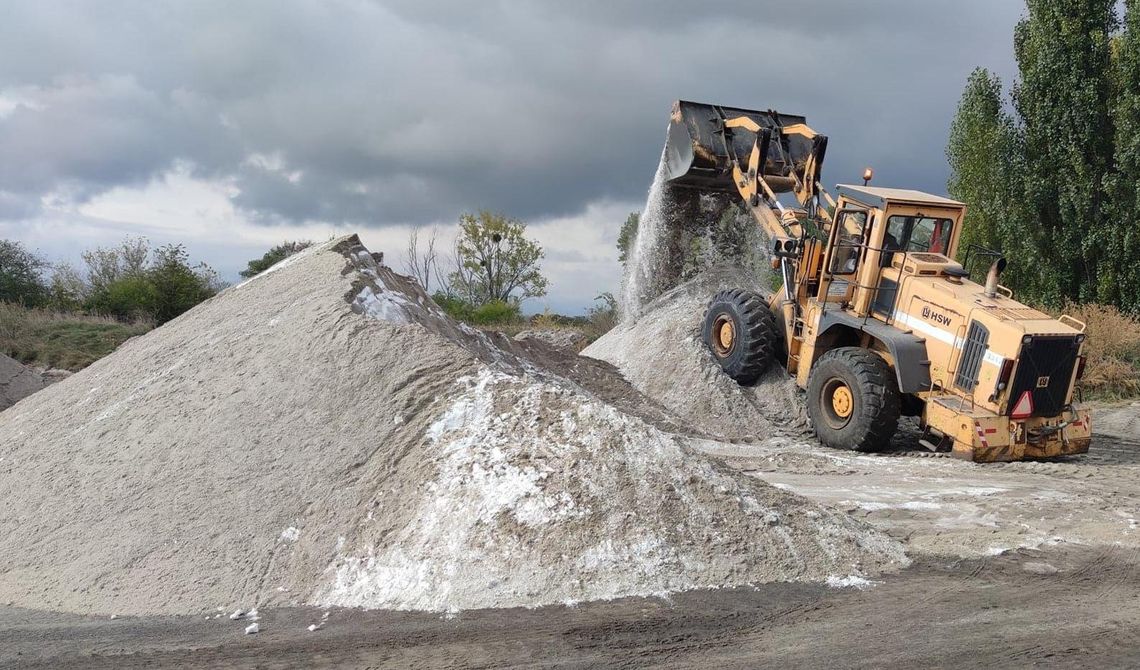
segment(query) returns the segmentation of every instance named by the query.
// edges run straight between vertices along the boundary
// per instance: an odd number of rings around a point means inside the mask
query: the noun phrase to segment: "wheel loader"
[[[966,204],[913,190],[870,186],[870,169],[860,184],[839,184],[833,197],[819,181],[828,139],[812,130],[801,116],[681,101],[673,106],[664,157],[666,179],[674,186],[737,195],[770,239],[772,264],[783,285],[770,298],[737,287],[713,295],[703,322],[703,339],[725,373],[743,385],[753,383],[777,361],[806,393],[807,411],[818,439],[828,447],[860,451],[886,449],[902,415],[918,417],[923,447],[979,463],[1086,453],[1091,441],[1090,415],[1073,400],[1084,366],[1085,325],[1070,316],[1055,318],[1014,300],[1011,291],[997,282],[1006,262],[998,253],[978,248],[962,251],[993,260],[982,283],[975,282],[957,257]]]

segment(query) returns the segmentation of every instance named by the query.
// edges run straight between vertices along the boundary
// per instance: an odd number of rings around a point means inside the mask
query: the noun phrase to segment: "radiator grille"
[[[1057,416],[1065,406],[1070,390],[1070,384],[1077,361],[1080,344],[1075,336],[1036,336],[1023,345],[1013,382],[1010,387],[1009,399],[1007,412],[1011,412],[1013,407],[1025,391],[1029,391],[1033,400],[1034,416]]]
[[[976,321],[972,321],[969,327],[955,381],[956,386],[971,393],[977,385],[981,365],[988,347],[989,333],[987,327]]]

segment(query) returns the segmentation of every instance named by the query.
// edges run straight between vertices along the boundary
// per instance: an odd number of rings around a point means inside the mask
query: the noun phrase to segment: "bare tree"
[[[146,271],[151,251],[148,240],[144,237],[127,237],[119,246],[107,248],[101,247],[83,252],[82,257],[86,265],[87,282],[92,292],[97,292],[122,278],[142,276]]]
[[[50,279],[51,302],[55,308],[72,310],[80,308],[84,300],[90,297],[90,288],[83,276],[74,266],[66,262],[60,262],[54,266]]]
[[[433,226],[421,252],[420,241],[420,227],[416,226],[410,233],[404,263],[404,270],[416,279],[426,291],[431,292],[431,282],[433,278],[443,287],[438,269],[438,257],[436,249],[438,233]]]
[[[120,244],[119,251],[121,262],[121,272],[124,277],[138,277],[143,275],[148,268],[151,251],[148,240],[144,237],[128,237]]]
[[[477,286],[475,274],[464,263],[460,237],[458,235],[453,241],[447,260],[449,272],[439,272],[437,277],[441,287],[441,292],[452,298],[457,298],[471,305],[477,304],[478,297],[473,289]]]

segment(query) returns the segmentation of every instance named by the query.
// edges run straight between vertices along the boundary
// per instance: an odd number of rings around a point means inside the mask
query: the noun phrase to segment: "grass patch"
[[[32,309],[8,303],[0,303],[0,352],[26,364],[75,371],[80,370],[113,351],[129,338],[146,333],[154,327],[148,323],[122,323],[111,318],[58,312],[40,309]]]

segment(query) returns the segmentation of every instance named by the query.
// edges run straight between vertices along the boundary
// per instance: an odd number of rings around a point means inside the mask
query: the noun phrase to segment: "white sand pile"
[[[685,424],[714,437],[735,440],[806,434],[808,427],[806,413],[794,383],[778,362],[755,385],[741,386],[723,372],[702,340],[701,329],[709,300],[718,290],[740,287],[768,294],[755,274],[735,269],[705,271],[697,278],[671,289],[646,305],[637,321],[622,323],[585,349],[583,355],[612,363],[640,391],[683,419]]]
[[[855,520],[738,473],[689,450],[687,443],[544,367],[538,349],[577,359],[556,349],[481,335],[449,320],[410,282],[377,265],[353,236],[313,248],[238,286],[0,415],[0,599],[22,606],[102,613],[173,613],[299,603],[440,610],[543,604],[782,580],[824,580],[832,575],[872,575],[906,561],[899,544]],[[588,358],[566,366],[601,388],[625,384]]]
[[[47,385],[40,373],[5,355],[0,354],[0,411],[7,409],[21,400],[41,390]]]

